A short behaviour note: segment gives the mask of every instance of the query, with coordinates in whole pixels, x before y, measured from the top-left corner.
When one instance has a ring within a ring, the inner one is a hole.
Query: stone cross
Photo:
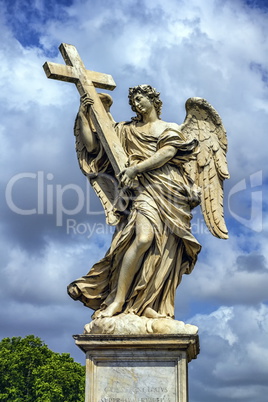
[[[73,45],[62,43],[59,48],[66,65],[64,65],[48,62],[43,65],[44,70],[48,78],[60,80],[75,83],[80,96],[87,94],[94,102],[90,109],[90,116],[100,140],[103,146],[116,174],[117,174],[124,168],[127,161],[127,157],[113,127],[112,122],[107,113],[94,87],[112,90],[116,87],[116,85],[111,75],[101,73],[92,71],[86,69],[76,49]]]

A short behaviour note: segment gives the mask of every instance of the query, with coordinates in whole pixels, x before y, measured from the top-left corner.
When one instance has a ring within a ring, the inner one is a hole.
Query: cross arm
[[[48,78],[75,83],[80,95],[88,94],[89,97],[93,99],[94,102],[90,109],[92,120],[100,140],[104,148],[116,174],[117,174],[124,168],[127,161],[127,157],[124,151],[121,143],[115,131],[112,123],[106,112],[97,92],[96,93],[95,87],[113,90],[116,85],[111,75],[101,73],[92,71],[86,69],[75,47],[71,45],[62,43],[59,48],[65,61],[66,65],[56,64],[57,63],[46,62],[43,67]]]
[[[68,65],[61,65],[56,63],[50,62],[46,62],[43,66],[44,70],[46,74],[47,78],[76,83],[80,77],[78,77],[75,70],[72,66]],[[108,74],[103,74],[98,72],[92,71],[86,71],[86,76],[88,77],[88,81],[90,80],[96,88],[97,87],[103,89],[113,90],[116,86],[112,76]]]

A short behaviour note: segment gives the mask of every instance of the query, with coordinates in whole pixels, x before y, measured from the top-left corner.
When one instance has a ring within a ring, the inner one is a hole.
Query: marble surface
[[[188,362],[197,357],[199,350],[199,340],[197,335],[163,335],[159,334],[143,335],[84,335],[75,335],[76,344],[86,353],[86,402],[188,402]]]

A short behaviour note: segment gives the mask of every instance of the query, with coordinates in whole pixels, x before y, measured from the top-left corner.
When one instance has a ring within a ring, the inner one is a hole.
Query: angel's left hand
[[[118,175],[118,177],[120,181],[124,186],[131,187],[131,185],[133,181],[137,175],[138,172],[136,166],[131,166],[122,170]]]

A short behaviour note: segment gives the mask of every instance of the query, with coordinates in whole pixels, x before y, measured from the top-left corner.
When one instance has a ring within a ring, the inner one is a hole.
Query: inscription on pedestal
[[[188,402],[188,362],[197,356],[199,349],[198,335],[151,335],[147,336],[137,335],[108,335],[76,335],[76,342],[86,354],[86,381],[85,402]]]
[[[99,379],[97,386],[97,402],[175,402],[177,390],[177,371],[174,363],[170,362],[140,362],[140,363],[128,361],[122,362],[112,362],[98,363],[97,370],[97,375]]]

